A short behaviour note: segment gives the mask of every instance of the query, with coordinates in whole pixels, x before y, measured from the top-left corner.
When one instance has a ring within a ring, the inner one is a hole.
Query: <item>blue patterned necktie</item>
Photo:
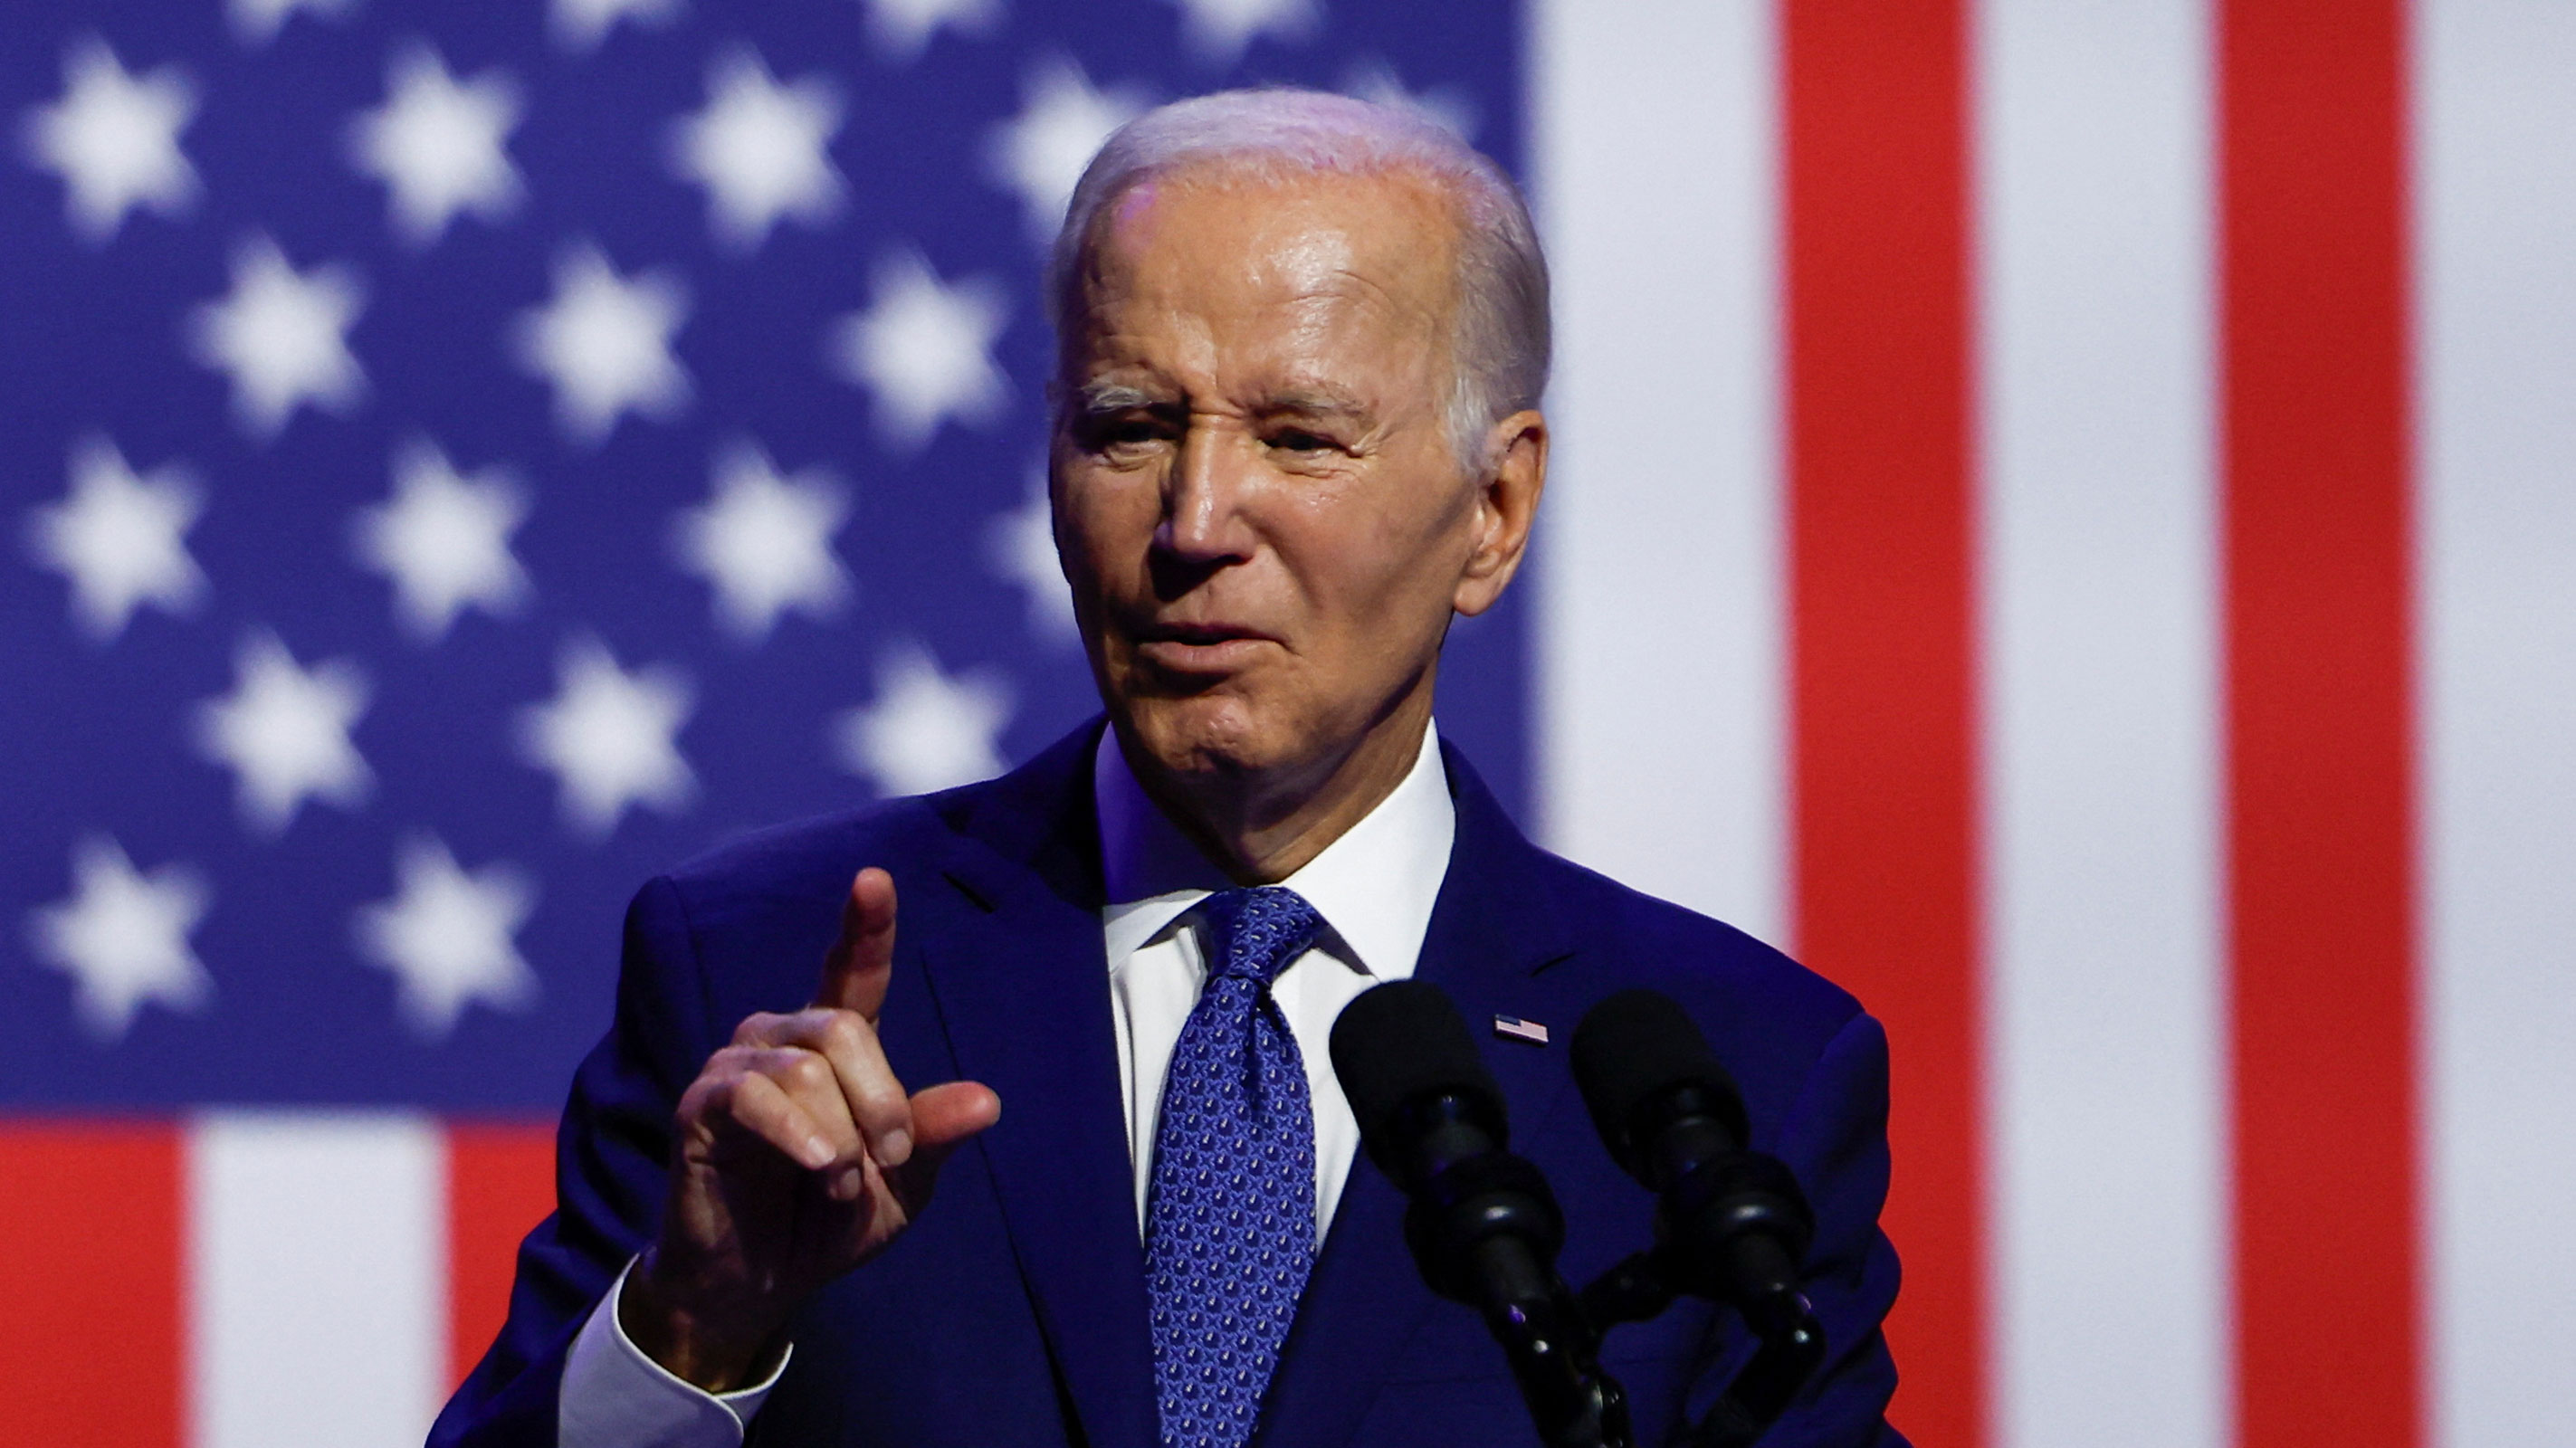
[[[1315,1240],[1313,1115],[1302,1057],[1269,987],[1279,972],[1311,946],[1323,924],[1311,905],[1293,890],[1272,886],[1213,894],[1200,907],[1208,976],[1174,1049],[1163,1096],[1149,1188],[1146,1239],[1155,1371],[1163,1443],[1169,1448],[1239,1448],[1252,1437],[1263,1397],[1312,1266]]]

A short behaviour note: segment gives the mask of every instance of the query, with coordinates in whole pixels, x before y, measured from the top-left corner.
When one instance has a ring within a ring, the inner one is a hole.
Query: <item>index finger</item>
[[[869,867],[856,874],[845,902],[839,938],[827,954],[814,1004],[819,1007],[855,1011],[873,1024],[881,1012],[890,976],[896,917],[896,894],[891,876],[884,869]]]

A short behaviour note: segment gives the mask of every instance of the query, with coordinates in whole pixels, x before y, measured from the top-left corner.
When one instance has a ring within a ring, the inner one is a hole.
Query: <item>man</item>
[[[1895,1374],[1878,1331],[1897,1279],[1876,1215],[1886,1187],[1884,1038],[1850,998],[1741,934],[1573,867],[1527,844],[1431,723],[1440,646],[1451,617],[1492,607],[1521,563],[1544,478],[1545,270],[1520,197],[1492,163],[1406,113],[1314,93],[1269,90],[1188,100],[1139,118],[1106,143],[1076,191],[1051,270],[1061,349],[1050,479],[1056,536],[1106,715],[1004,779],[757,836],[645,887],[631,912],[615,1026],[578,1074],[562,1137],[559,1210],[525,1245],[508,1325],[434,1430],[434,1444],[738,1443],[1021,1444],[1497,1444],[1532,1435],[1503,1360],[1473,1312],[1430,1296],[1405,1253],[1396,1189],[1364,1165],[1325,1048],[1338,1009],[1374,982],[1417,974],[1445,986],[1472,1020],[1510,1016],[1566,1028],[1613,989],[1652,985],[1690,1006],[1745,1091],[1757,1141],[1798,1172],[1820,1220],[1805,1272],[1831,1355],[1771,1441],[1878,1445]],[[1550,1174],[1569,1215],[1568,1274],[1579,1280],[1643,1242],[1651,1205],[1594,1141],[1558,1046],[1495,1039],[1487,1053],[1514,1112],[1514,1145]],[[1732,1318],[1692,1303],[1609,1335],[1604,1361],[1630,1388],[1641,1443],[1661,1443],[1710,1404],[1751,1348]]]

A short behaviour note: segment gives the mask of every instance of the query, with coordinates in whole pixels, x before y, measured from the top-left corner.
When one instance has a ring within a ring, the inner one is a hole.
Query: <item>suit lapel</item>
[[[1479,1037],[1512,1114],[1515,1137],[1533,1135],[1570,1087],[1561,1043],[1540,1049],[1486,1037],[1493,1014],[1548,1021],[1561,1033],[1571,1030],[1575,1002],[1561,998],[1567,983],[1546,968],[1573,953],[1570,939],[1550,906],[1539,867],[1544,856],[1526,841],[1461,757],[1443,745],[1458,822],[1452,856],[1415,973],[1444,987]],[[1423,1285],[1401,1234],[1405,1200],[1393,1184],[1363,1158],[1354,1165],[1269,1395],[1257,1448],[1339,1448],[1351,1438],[1384,1376],[1394,1367],[1428,1313],[1471,1310],[1436,1298]]]
[[[1097,728],[1083,730],[989,790],[966,795],[949,820],[958,844],[941,873],[952,893],[935,902],[923,956],[933,996],[961,1072],[994,1087],[1004,1104],[1002,1120],[977,1141],[989,1165],[1020,1269],[1085,1440],[1098,1448],[1145,1448],[1158,1440],[1143,1259],[1136,1225],[1099,911],[1100,887],[1088,773]]]

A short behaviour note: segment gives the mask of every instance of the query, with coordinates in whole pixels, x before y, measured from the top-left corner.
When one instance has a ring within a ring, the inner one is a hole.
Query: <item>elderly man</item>
[[[1185,100],[1129,123],[1095,157],[1071,204],[1050,277],[1061,333],[1051,480],[1056,537],[1106,714],[1004,779],[757,836],[647,885],[631,910],[615,1026],[578,1073],[561,1140],[560,1207],[524,1248],[508,1326],[438,1423],[433,1443],[611,1445],[853,1444],[1493,1445],[1532,1437],[1505,1363],[1473,1313],[1433,1297],[1408,1261],[1396,1188],[1354,1160],[1358,1134],[1324,1050],[1337,1011],[1374,982],[1417,975],[1443,985],[1467,1013],[1571,1025],[1591,1002],[1626,985],[1660,988],[1687,1004],[1746,1093],[1756,1143],[1792,1165],[1819,1215],[1804,1278],[1828,1332],[1829,1359],[1775,1429],[1775,1442],[1879,1445],[1895,1374],[1877,1327],[1896,1291],[1895,1257],[1875,1224],[1886,1176],[1883,1036],[1849,997],[1739,933],[1586,872],[1529,845],[1431,723],[1441,645],[1451,617],[1492,607],[1522,562],[1545,473],[1546,273],[1524,205],[1493,163],[1406,113],[1313,93],[1266,90]],[[1495,1039],[1486,1052],[1515,1113],[1515,1147],[1545,1168],[1565,1202],[1578,1278],[1641,1243],[1651,1205],[1594,1141],[1558,1047]],[[1719,1393],[1752,1346],[1732,1316],[1693,1303],[1609,1335],[1603,1360],[1629,1386],[1640,1442],[1661,1443]]]

